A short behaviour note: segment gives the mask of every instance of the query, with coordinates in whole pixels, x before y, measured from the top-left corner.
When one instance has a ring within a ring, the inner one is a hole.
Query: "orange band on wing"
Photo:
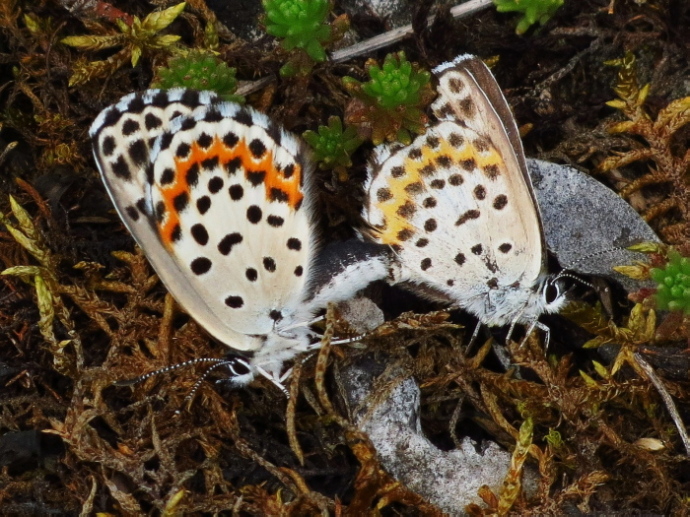
[[[174,239],[175,232],[179,230],[180,217],[176,205],[176,198],[182,194],[190,197],[190,187],[187,181],[188,172],[195,163],[201,167],[201,162],[218,157],[220,167],[224,172],[223,180],[228,178],[225,166],[228,162],[239,159],[240,165],[233,174],[244,174],[245,185],[251,185],[250,175],[256,178],[256,173],[264,172],[263,182],[267,202],[285,202],[294,210],[298,210],[303,199],[302,184],[302,168],[297,162],[286,173],[287,167],[282,170],[276,168],[274,155],[269,149],[258,159],[253,155],[244,139],[239,140],[235,146],[229,148],[217,135],[209,147],[203,148],[196,142],[192,142],[189,154],[184,158],[175,157],[175,178],[172,183],[160,188],[165,208],[165,214],[159,225],[159,233],[164,244],[170,248]]]

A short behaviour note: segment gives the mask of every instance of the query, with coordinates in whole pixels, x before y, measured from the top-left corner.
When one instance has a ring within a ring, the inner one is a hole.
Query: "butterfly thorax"
[[[280,378],[285,362],[289,361],[299,354],[311,350],[311,333],[307,327],[302,327],[285,331],[278,330],[261,337],[262,341],[261,347],[253,355],[251,362],[252,366],[261,368],[275,378]]]

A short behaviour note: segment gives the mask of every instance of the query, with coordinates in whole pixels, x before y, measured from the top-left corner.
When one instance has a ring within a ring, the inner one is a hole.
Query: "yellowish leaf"
[[[36,275],[34,280],[37,297],[37,304],[40,316],[38,324],[39,330],[45,339],[51,343],[56,343],[56,339],[53,330],[53,323],[55,315],[53,297],[45,281],[41,275]]]
[[[135,28],[140,27],[140,22],[139,18],[135,16],[131,26],[124,22],[124,20],[117,18],[115,21],[120,31],[125,34],[131,34]]]
[[[639,90],[637,98],[637,102],[638,106],[641,106],[645,101],[649,93],[650,89],[650,83],[649,83],[645,85]]]
[[[142,48],[138,46],[134,46],[131,50],[131,63],[134,68],[137,64],[142,54]]]
[[[166,502],[165,507],[162,513],[162,517],[174,517],[180,514],[180,510],[178,507],[183,500],[187,493],[186,489],[180,489],[170,497],[170,499]]]
[[[580,370],[579,373],[585,382],[585,384],[589,386],[594,388],[598,388],[599,384],[594,379],[584,372],[584,371]]]
[[[33,15],[33,14],[29,13],[24,15],[23,19],[26,26],[29,31],[34,35],[36,35],[41,32],[41,27],[38,19]]]
[[[632,132],[631,130],[636,126],[636,122],[632,121],[624,121],[616,123],[609,126],[608,129],[609,133],[615,134],[617,133]]]
[[[608,371],[605,366],[600,363],[596,361],[592,361],[593,366],[596,372],[604,379],[609,379],[610,375]]]
[[[621,110],[626,109],[627,105],[624,100],[616,99],[609,101],[605,104],[613,108]]]
[[[6,226],[6,229],[19,244],[37,258],[45,258],[44,252],[37,246],[35,241],[29,237],[15,226],[6,218],[0,214],[0,222]]]
[[[598,336],[586,342],[583,346],[584,349],[592,349],[597,348],[608,342],[605,338],[601,336]]]
[[[543,439],[550,445],[555,448],[559,448],[563,446],[563,440],[561,434],[556,430],[550,428],[548,434],[545,435]]]
[[[690,123],[690,97],[684,97],[671,102],[664,108],[659,111],[655,125],[657,128],[666,127],[669,132],[674,133],[682,127]]]
[[[178,35],[163,35],[156,38],[156,42],[155,46],[160,48],[164,48],[169,46],[178,41],[182,37]]]
[[[628,322],[627,327],[634,332],[637,332],[637,330],[645,326],[644,309],[640,303],[637,303],[632,309],[629,318]]]
[[[120,45],[124,42],[124,38],[122,34],[113,34],[115,35],[97,36],[67,36],[60,41],[64,44],[84,50],[90,50],[92,51],[110,48]]]
[[[645,241],[647,242],[643,242],[629,246],[625,249],[636,252],[645,253],[664,253],[666,248],[665,244],[649,241]]]
[[[644,280],[649,279],[649,267],[645,265],[628,265],[624,266],[615,266],[611,269],[629,278],[636,280]]]
[[[0,275],[14,276],[21,277],[32,277],[40,274],[44,271],[42,267],[36,266],[15,266],[6,269],[0,273]]]
[[[187,2],[183,2],[174,6],[164,10],[151,13],[142,21],[142,28],[156,32],[157,32],[165,28],[173,22],[185,8]]]
[[[19,224],[19,228],[29,237],[33,239],[39,238],[39,233],[36,228],[31,217],[27,211],[15,200],[13,196],[10,196],[9,198],[12,211]]]

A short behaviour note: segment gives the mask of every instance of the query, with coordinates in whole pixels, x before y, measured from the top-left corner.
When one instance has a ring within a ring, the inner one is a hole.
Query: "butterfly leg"
[[[477,338],[482,326],[482,322],[478,321],[470,340],[468,344],[465,349],[465,353],[466,355],[470,353],[475,342]]]
[[[284,332],[298,328],[304,327],[308,327],[314,324],[322,321],[325,319],[325,315],[311,320],[307,322],[303,322],[294,324],[286,327],[280,327],[277,331],[278,335],[283,335]]]
[[[544,349],[545,353],[547,353],[550,340],[550,328],[546,325],[542,323],[537,320],[533,320],[528,327],[524,337],[519,346],[521,347],[525,344],[527,340],[534,330],[536,327],[545,333],[545,342]],[[517,321],[514,321],[511,325],[506,342],[508,342]]]
[[[283,379],[282,377],[279,379],[270,374],[264,369],[258,366],[257,365],[256,371],[261,375],[267,379],[272,383],[288,398],[290,397],[288,391],[282,383]],[[287,377],[291,373],[291,369],[287,372]]]
[[[545,335],[545,340],[544,351],[545,355],[548,350],[550,341],[550,328],[546,325],[537,321],[538,322],[535,322],[536,327],[543,331]]]

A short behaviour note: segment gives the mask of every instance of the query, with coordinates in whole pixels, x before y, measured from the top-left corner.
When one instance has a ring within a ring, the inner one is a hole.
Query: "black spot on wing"
[[[146,129],[150,131],[157,128],[161,127],[163,123],[161,119],[152,113],[150,112],[145,115],[144,122]]]
[[[228,190],[230,197],[233,201],[237,201],[242,199],[244,194],[244,190],[242,186],[238,184],[237,184],[230,186]]]
[[[116,161],[111,164],[111,168],[116,177],[126,181],[131,181],[131,172],[129,167],[126,161],[121,154]]]
[[[208,134],[204,132],[197,139],[197,144],[203,149],[207,149],[212,145],[213,141],[213,137]]]
[[[146,105],[143,99],[140,95],[136,95],[130,102],[128,106],[126,111],[132,113],[141,113],[145,109]]]
[[[131,160],[137,165],[141,166],[149,161],[149,151],[148,147],[146,143],[143,139],[138,139],[130,143],[128,150]]]
[[[265,155],[266,151],[266,147],[263,142],[259,139],[253,139],[248,146],[250,151],[255,159],[259,159]]]
[[[239,138],[234,132],[230,131],[224,135],[222,139],[224,145],[230,148],[234,148],[237,144],[239,140]]]
[[[243,300],[241,296],[229,296],[225,298],[225,303],[228,307],[237,309],[242,307],[244,304]]]
[[[287,242],[287,245],[288,249],[292,250],[297,251],[301,250],[302,244],[300,239],[296,238],[289,238]]]
[[[266,171],[261,170],[257,171],[247,171],[246,175],[249,182],[255,187],[261,184],[265,181]]]
[[[182,121],[180,125],[180,130],[183,131],[187,131],[191,130],[195,128],[197,124],[197,122],[194,118],[187,116]]]
[[[207,158],[201,161],[201,167],[206,170],[212,170],[216,168],[219,163],[219,159],[218,155],[213,157]]]
[[[197,243],[203,246],[207,244],[209,239],[209,235],[204,225],[199,223],[196,223],[191,228],[191,232],[192,236]]]
[[[263,262],[264,269],[269,272],[275,272],[276,268],[276,264],[275,260],[271,257],[264,257],[262,262]]]
[[[140,130],[140,126],[139,122],[133,119],[126,119],[122,125],[121,131],[124,136],[130,136]]]
[[[198,276],[206,273],[210,270],[212,266],[212,261],[205,257],[198,257],[191,262],[190,267],[193,273]]]
[[[116,139],[112,136],[109,135],[102,139],[101,148],[101,154],[106,157],[108,157],[112,155],[116,147]]]
[[[200,99],[199,92],[195,90],[188,89],[184,91],[184,92],[180,100],[181,103],[190,108],[195,108],[201,104]]]
[[[219,242],[218,247],[219,252],[223,255],[228,255],[231,251],[233,247],[243,241],[242,235],[236,232],[228,234]]]
[[[208,189],[211,194],[215,194],[220,191],[223,187],[224,186],[224,182],[222,178],[217,176],[215,176],[209,180],[208,185]]]
[[[261,220],[262,216],[262,212],[261,208],[256,205],[251,205],[247,210],[247,218],[249,222],[253,224],[257,224]]]
[[[248,126],[253,126],[254,124],[252,116],[247,110],[239,110],[232,119],[239,123]]]
[[[267,220],[268,224],[273,227],[280,227],[284,224],[284,220],[282,217],[274,215],[268,215]]]
[[[196,205],[198,210],[201,215],[205,214],[210,208],[211,206],[211,200],[208,196],[204,195],[197,200]]]

